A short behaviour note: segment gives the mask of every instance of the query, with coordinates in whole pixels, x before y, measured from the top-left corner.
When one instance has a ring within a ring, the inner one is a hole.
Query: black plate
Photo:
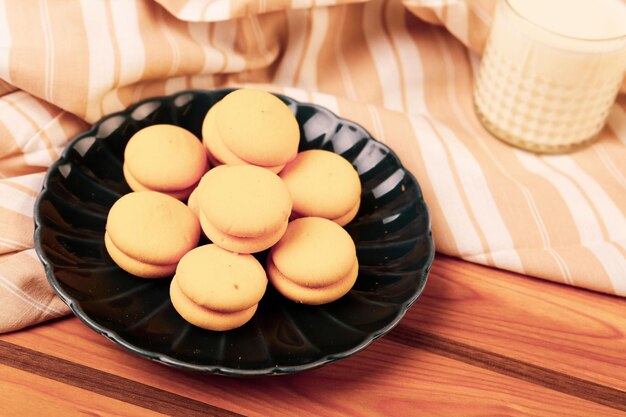
[[[231,90],[187,91],[171,96],[146,100],[124,111],[105,117],[70,143],[59,160],[50,168],[35,208],[35,247],[44,264],[49,282],[61,298],[86,325],[128,350],[150,359],[185,369],[237,376],[294,373],[353,355],[393,328],[423,290],[434,254],[429,215],[418,184],[390,149],[374,139],[359,125],[340,118],[322,107],[279,96],[294,112],[301,128],[300,150],[319,148],[337,152],[350,161],[358,170],[362,184],[361,206],[357,217],[346,228],[356,242],[359,265],[359,276],[355,287],[341,299],[323,306],[298,305],[280,296],[270,285],[253,319],[241,328],[225,332],[206,331],[186,323],[171,306],[168,293],[170,279],[146,280],[128,274],[115,265],[105,250],[103,237],[108,210],[119,197],[131,191],[122,174],[123,151],[129,138],[140,129],[153,124],[168,123],[182,126],[200,137],[203,118],[209,108]]]

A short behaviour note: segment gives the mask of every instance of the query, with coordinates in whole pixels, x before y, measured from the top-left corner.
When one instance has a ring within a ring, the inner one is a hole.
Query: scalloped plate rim
[[[42,222],[40,210],[41,203],[48,192],[47,186],[50,175],[66,160],[68,152],[82,139],[95,135],[98,126],[111,118],[132,113],[138,107],[152,101],[174,100],[181,95],[198,93],[203,94],[210,93],[217,94],[231,91],[237,88],[223,88],[212,90],[190,89],[170,95],[151,97],[140,101],[123,110],[106,115],[94,123],[90,128],[74,137],[66,146],[58,159],[48,169],[43,179],[41,191],[34,204],[34,244],[35,250],[44,267],[47,279],[52,288],[73,313],[77,317],[88,327],[128,351],[150,360],[180,369],[229,376],[256,376],[289,374],[312,369],[349,357],[361,351],[394,328],[420,296],[426,285],[435,254],[430,213],[424,200],[420,185],[412,173],[404,167],[396,153],[385,144],[377,140],[361,125],[351,120],[340,117],[329,109],[313,103],[301,102],[283,94],[271,93],[296,104],[312,107],[329,113],[341,121],[354,125],[363,130],[369,139],[384,147],[416,186],[419,202],[424,211],[428,224],[427,240],[429,253],[421,275],[423,279],[419,287],[392,321],[384,327],[367,335],[365,340],[352,348],[341,352],[326,355],[319,359],[305,364],[289,366],[275,366],[249,370],[223,366],[197,365],[176,359],[168,355],[139,347],[127,341],[114,330],[108,329],[94,321],[73,298],[68,295],[61,287],[44,252],[42,244]]]

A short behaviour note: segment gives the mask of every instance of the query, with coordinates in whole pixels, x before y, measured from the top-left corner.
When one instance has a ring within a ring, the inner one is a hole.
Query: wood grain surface
[[[626,391],[626,300],[615,297],[530,278],[449,258],[439,258],[432,269],[425,292],[402,322],[403,327],[430,333],[475,347],[608,386]]]
[[[505,415],[586,416],[618,416],[626,413],[626,361],[626,301],[619,299],[486,268],[439,256],[436,260],[425,292],[391,333],[357,355],[319,369],[282,377],[239,379],[184,372],[131,355],[87,328],[75,318],[64,319],[22,331],[0,336],[0,397],[10,415],[27,415],[17,410],[37,411],[49,402],[49,415],[151,415],[149,411],[174,416],[217,415],[302,415],[374,415],[499,416]]]
[[[6,416],[37,417],[54,415],[59,416],[88,415],[131,417],[140,415],[148,417],[165,416],[159,413],[94,393],[89,390],[75,387],[24,371],[0,365],[0,393],[1,415]]]

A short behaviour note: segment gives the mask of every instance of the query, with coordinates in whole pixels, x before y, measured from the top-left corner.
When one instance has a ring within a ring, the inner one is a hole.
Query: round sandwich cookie
[[[208,167],[207,153],[199,140],[190,132],[178,126],[163,124],[148,126],[134,134],[126,145],[124,156],[123,172],[128,185],[135,191],[145,191],[149,190],[162,192],[178,199],[184,200],[189,196]]]
[[[203,178],[191,205],[196,205],[203,231],[212,242],[225,249],[239,253],[253,253],[262,251],[274,245],[283,235],[287,227],[292,205],[288,190],[282,180],[275,174],[266,169],[251,165],[223,165],[212,169]]]
[[[327,219],[316,217],[304,217],[290,222],[285,235],[271,250],[267,260],[267,271],[271,284],[285,297],[299,303],[315,305],[328,303],[338,299],[344,295],[354,286],[358,273],[358,264],[354,242],[349,235],[341,226]]]
[[[203,142],[204,142],[208,152],[208,158],[212,166],[216,166],[224,164],[229,165],[245,165],[250,163],[240,158],[227,148],[222,141],[215,125],[215,115],[220,104],[218,101],[208,112],[203,125]],[[276,166],[262,166],[265,168],[275,173],[279,172],[284,168],[285,164],[281,164]]]
[[[128,193],[115,202],[108,214],[105,235],[105,246],[113,261],[124,270],[136,276],[147,278],[159,278],[173,275],[179,260],[198,243],[201,231],[198,219],[186,205],[174,198],[162,193],[150,191]]]
[[[280,171],[286,163],[295,157],[298,149],[300,134],[298,123],[290,109],[277,97],[265,91],[245,88],[231,92],[209,110],[204,120],[202,129],[203,141],[209,151],[210,157],[214,162],[232,165],[249,164],[264,167],[276,173]]]
[[[250,254],[236,254],[225,250],[213,244],[208,244],[196,248],[187,253],[180,261],[170,287],[170,298],[175,309],[184,319],[192,324],[205,329],[219,331],[234,329],[248,322],[254,314],[266,290],[268,280],[262,265]]]
[[[300,153],[281,171],[280,175],[289,190],[293,204],[292,218],[307,217],[311,216],[327,218],[342,226],[350,222],[357,214],[360,204],[361,185],[358,173],[346,159],[335,153],[323,150],[309,150]]]

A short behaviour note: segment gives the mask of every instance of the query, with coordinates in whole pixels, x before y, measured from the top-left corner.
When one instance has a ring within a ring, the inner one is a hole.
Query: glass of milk
[[[494,19],[474,90],[474,103],[478,117],[483,125],[498,138],[519,147],[538,152],[557,153],[571,150],[591,141],[602,128],[626,73],[626,3],[622,0],[500,0],[496,8]]]

